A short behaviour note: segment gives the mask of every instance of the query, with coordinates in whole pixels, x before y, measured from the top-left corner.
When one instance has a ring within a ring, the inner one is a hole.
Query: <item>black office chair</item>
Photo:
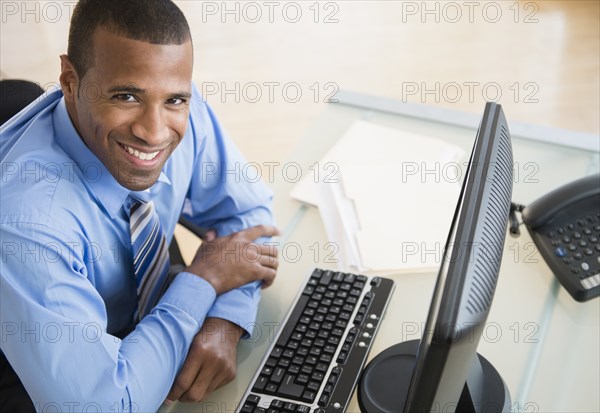
[[[9,80],[0,80],[0,124],[3,124],[34,100],[43,94],[44,90],[37,84],[26,80],[11,79]]]

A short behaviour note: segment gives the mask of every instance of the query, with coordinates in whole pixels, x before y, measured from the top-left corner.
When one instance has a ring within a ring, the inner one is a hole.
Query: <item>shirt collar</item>
[[[170,181],[162,170],[156,183],[146,191],[131,191],[119,184],[105,166],[85,144],[74,127],[67,111],[64,96],[58,104],[53,113],[54,134],[56,141],[61,148],[78,166],[82,173],[84,181],[103,208],[110,214],[111,218],[115,218],[123,204],[130,195],[136,198],[147,202],[155,196],[162,185],[171,185]]]

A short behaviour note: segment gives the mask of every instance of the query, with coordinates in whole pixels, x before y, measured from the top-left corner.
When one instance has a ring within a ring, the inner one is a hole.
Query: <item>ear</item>
[[[61,73],[59,78],[60,80],[62,90],[66,101],[70,103],[73,103],[76,97],[79,83],[79,78],[77,73],[75,69],[68,56],[64,54],[60,56],[61,62]]]

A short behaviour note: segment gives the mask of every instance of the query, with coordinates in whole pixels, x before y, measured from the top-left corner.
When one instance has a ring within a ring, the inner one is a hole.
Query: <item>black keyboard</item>
[[[316,269],[305,283],[302,291],[256,373],[236,412],[253,413],[298,412],[307,413],[344,412],[352,395],[391,296],[394,285],[393,281],[379,277],[370,278],[360,275]]]

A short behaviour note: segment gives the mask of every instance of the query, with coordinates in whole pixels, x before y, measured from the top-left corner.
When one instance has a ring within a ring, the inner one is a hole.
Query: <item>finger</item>
[[[253,243],[248,243],[243,246],[242,249],[243,256],[246,261],[253,262],[259,262],[263,258],[272,260],[277,261],[278,252],[274,248],[256,243],[252,242]]]
[[[207,394],[210,394],[216,390],[228,384],[233,381],[233,379],[222,375],[222,377],[218,379],[213,380],[213,381],[207,390]]]
[[[217,238],[217,234],[216,230],[212,229],[211,229],[209,230],[208,230],[202,239],[206,242],[210,242]]]
[[[273,284],[276,275],[276,271],[273,269],[264,266],[261,272],[263,274],[262,279],[262,283],[261,288],[267,288]]]
[[[186,391],[180,396],[179,400],[183,402],[199,402],[203,400],[208,394],[207,390],[210,384],[211,378],[207,377],[207,373],[203,370],[204,371],[199,371],[194,382],[192,384],[187,391]]]
[[[267,267],[275,270],[278,268],[279,262],[277,258],[270,256],[263,255],[259,257],[259,262],[263,267]]]
[[[194,357],[191,353],[187,358],[171,389],[167,397],[167,399],[172,401],[177,400],[192,386],[195,381],[199,371],[202,367],[202,357]],[[193,346],[189,352],[194,353]]]
[[[181,401],[186,402],[198,402],[202,401],[213,391],[218,388],[225,378],[222,372],[222,369],[218,369],[215,365],[211,366],[204,364],[202,370],[199,371],[193,384],[180,398]]]
[[[244,235],[247,239],[254,240],[261,237],[271,237],[280,235],[279,231],[276,227],[272,226],[264,225],[260,225],[252,227],[247,229],[239,232]]]
[[[275,281],[263,281],[261,284],[261,289],[265,289],[270,287],[273,283]]]
[[[278,249],[276,246],[272,245],[268,245],[260,244],[260,250],[261,254],[266,255],[273,257],[278,257],[279,253]]]

